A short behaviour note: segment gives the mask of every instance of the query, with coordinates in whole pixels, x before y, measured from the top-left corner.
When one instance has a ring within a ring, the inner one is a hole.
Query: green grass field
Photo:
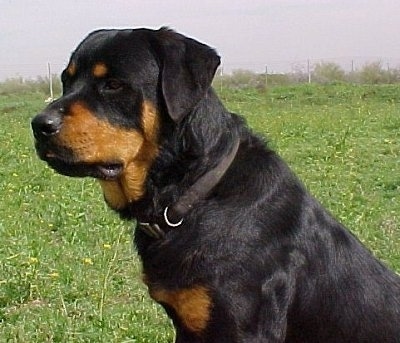
[[[150,300],[142,283],[140,265],[131,242],[132,223],[123,222],[104,205],[99,185],[92,179],[73,179],[57,175],[35,156],[30,126],[30,118],[45,106],[42,94],[0,95],[0,197],[0,342],[173,342],[173,330],[162,310]],[[269,137],[270,143],[293,168],[311,192],[338,218],[345,224],[383,261],[400,272],[400,86],[327,86],[303,85],[292,87],[274,88],[265,93],[254,90],[220,90],[221,96],[229,109],[244,115],[254,130]]]

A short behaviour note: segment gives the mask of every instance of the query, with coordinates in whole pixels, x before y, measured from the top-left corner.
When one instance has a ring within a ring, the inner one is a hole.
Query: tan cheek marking
[[[128,200],[125,194],[125,192],[122,186],[119,182],[120,181],[112,181],[98,180],[100,184],[104,194],[104,196],[106,200],[110,207],[117,210],[123,208],[128,204]]]
[[[99,63],[95,64],[92,70],[93,75],[98,78],[103,77],[107,74],[108,70],[107,66],[103,63]]]
[[[96,118],[83,104],[78,102],[73,104],[70,109],[69,114],[64,117],[62,130],[59,135],[59,140],[61,144],[72,149],[77,159],[81,162],[93,163],[110,162],[120,162],[126,167],[129,162],[134,159],[140,150],[144,140],[142,134],[134,130],[128,130],[116,127],[106,121]]]
[[[189,330],[195,333],[200,333],[205,330],[210,319],[210,314],[212,305],[212,301],[208,291],[204,286],[196,286],[195,287],[184,289],[171,291],[163,289],[150,289],[150,295],[155,301],[166,304],[173,308],[182,322],[183,325]]]
[[[72,62],[68,65],[67,70],[67,72],[70,77],[71,75],[71,77],[75,75],[77,70],[76,64],[73,62]]]
[[[152,103],[148,101],[144,101],[142,111],[142,123],[144,130],[144,132],[146,139],[149,143],[153,143],[156,144],[157,142],[158,133],[159,129],[158,116],[157,112]]]
[[[144,101],[142,111],[142,124],[144,133],[143,142],[140,150],[132,161],[128,163],[121,178],[117,181],[100,181],[106,200],[111,207],[118,210],[125,207],[128,203],[140,199],[143,195],[145,190],[144,186],[150,166],[158,154],[158,142],[159,124],[157,111],[153,105],[148,101]]]
[[[145,191],[144,186],[150,164],[146,162],[138,161],[134,161],[129,164],[125,170],[123,175],[120,180],[123,191],[128,202],[131,202],[137,200],[143,196]]]
[[[148,163],[141,161],[134,161],[128,164],[118,181],[111,181],[99,180],[101,186],[106,200],[110,207],[117,210],[125,207],[130,202],[136,201],[142,197],[145,191],[144,186],[147,175],[148,167]]]
[[[153,105],[149,101],[144,101],[142,111],[142,122],[144,135],[140,150],[135,157],[127,164],[123,174],[118,181],[100,181],[105,197],[110,206],[115,209],[119,209],[123,208],[130,202],[140,199],[144,194],[144,185],[150,168],[152,163],[158,154],[158,136],[159,128],[158,115]]]
[[[115,181],[109,181],[99,180],[101,186],[108,204],[115,209],[120,209],[124,207],[130,202],[137,200],[144,195],[144,186],[148,171],[158,152],[158,134],[159,128],[157,112],[151,103],[144,101],[142,113],[143,134],[138,131],[115,127],[106,121],[96,118],[84,104],[80,102],[73,104],[70,109],[69,114],[64,117],[63,128],[60,133],[59,138],[61,144],[72,149],[76,158],[81,162],[92,163],[109,163],[118,162],[123,164],[124,169],[120,178]]]

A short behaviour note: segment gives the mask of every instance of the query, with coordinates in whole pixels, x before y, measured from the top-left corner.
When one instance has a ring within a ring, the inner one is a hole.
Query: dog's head
[[[38,155],[59,173],[70,176],[91,176],[99,179],[107,201],[113,208],[118,209],[125,207],[127,203],[140,199],[144,192],[144,184],[149,168],[159,152],[160,133],[166,121],[173,125],[180,122],[206,94],[220,60],[214,50],[207,46],[163,27],[156,31],[147,29],[125,30],[103,30],[95,31],[85,38],[73,53],[67,68],[62,72],[63,96],[52,103],[31,121]]]

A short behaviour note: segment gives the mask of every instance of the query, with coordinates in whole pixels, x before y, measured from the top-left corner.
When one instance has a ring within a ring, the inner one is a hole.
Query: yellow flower
[[[89,265],[93,265],[93,262],[91,258],[84,258],[83,261],[84,264]]]
[[[38,259],[34,257],[30,257],[29,259],[29,263],[32,264],[37,264],[38,263]]]
[[[107,243],[103,244],[103,248],[106,249],[111,249],[111,245],[109,244],[105,244]]]

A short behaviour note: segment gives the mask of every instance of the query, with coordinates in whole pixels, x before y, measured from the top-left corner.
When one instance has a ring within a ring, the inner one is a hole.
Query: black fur
[[[212,300],[210,317],[204,330],[197,332],[188,330],[172,307],[163,303],[177,330],[176,343],[266,342],[309,343],[387,343],[400,342],[400,278],[375,258],[351,233],[333,218],[307,191],[278,155],[269,149],[264,141],[249,131],[242,119],[226,110],[210,86],[219,58],[209,47],[165,29],[158,31],[145,30],[101,31],[93,34],[80,45],[72,58],[87,60],[91,54],[115,67],[115,74],[127,84],[127,90],[118,96],[109,122],[126,127],[139,127],[138,114],[127,95],[136,94],[135,99],[150,99],[156,106],[161,117],[160,152],[149,172],[144,197],[118,211],[123,218],[149,222],[160,222],[164,208],[173,204],[198,178],[217,165],[221,158],[229,152],[236,139],[240,139],[240,148],[231,166],[206,199],[199,201],[185,217],[182,226],[167,231],[165,239],[156,240],[137,228],[134,240],[143,263],[143,269],[148,283],[167,290],[191,289],[195,284],[208,288]],[[99,96],[86,94],[85,98],[92,108],[101,108],[115,100],[98,100]],[[74,88],[74,80],[65,81],[68,89]]]

